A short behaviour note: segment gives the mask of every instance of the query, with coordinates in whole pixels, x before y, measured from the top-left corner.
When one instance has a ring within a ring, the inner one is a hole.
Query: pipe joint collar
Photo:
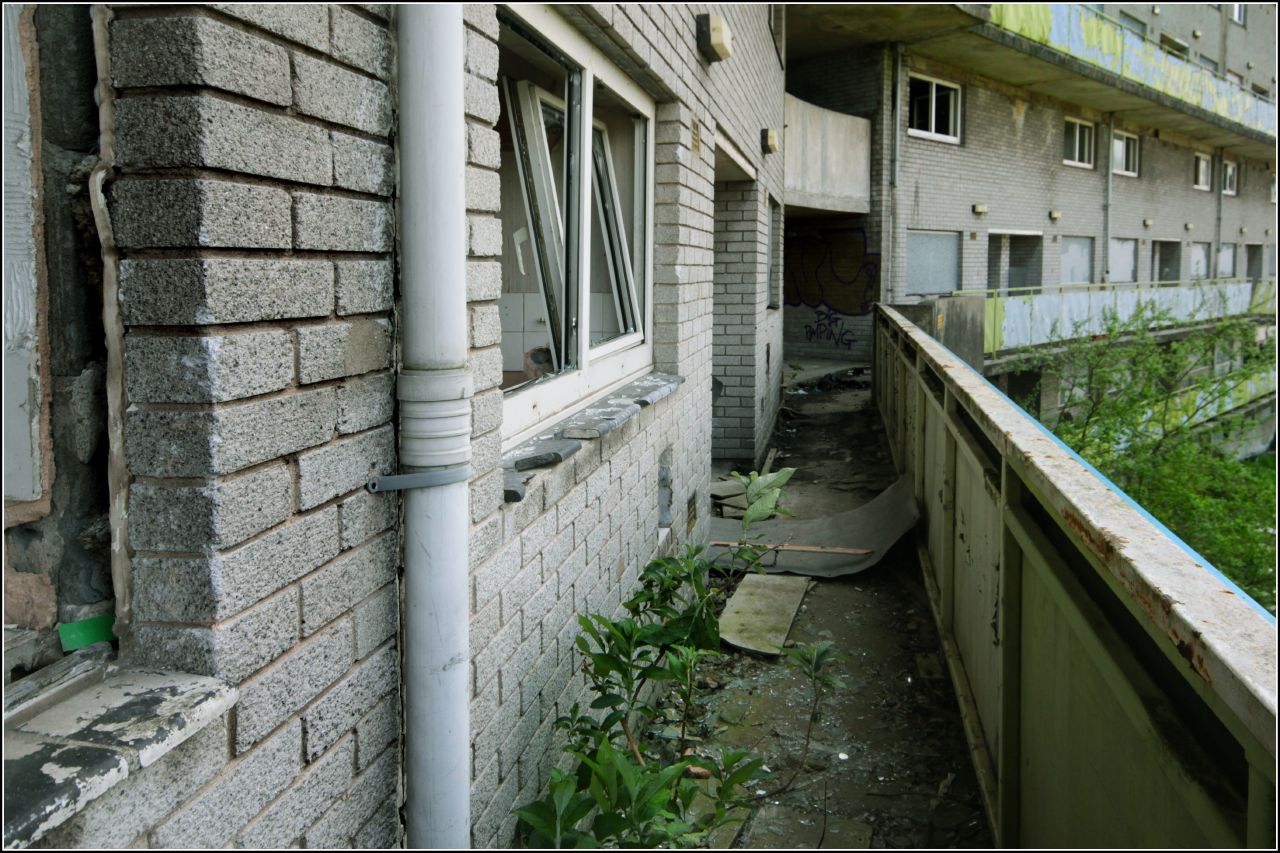
[[[407,468],[430,468],[467,464],[471,456],[471,377],[468,369],[435,371],[405,370],[400,374],[397,395],[400,401],[400,464]]]
[[[399,374],[397,386],[397,396],[399,400],[410,402],[427,402],[468,399],[473,395],[472,377],[468,367],[435,370],[403,368]]]

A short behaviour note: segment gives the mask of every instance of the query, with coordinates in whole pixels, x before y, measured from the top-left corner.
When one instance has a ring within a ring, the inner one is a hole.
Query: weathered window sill
[[[6,688],[4,731],[4,845],[6,849],[27,847],[84,809],[87,805],[135,772],[152,764],[223,715],[238,700],[238,691],[216,679],[180,673],[120,668],[109,660],[106,644],[84,650],[39,673]]]
[[[630,383],[505,454],[502,463],[504,474],[504,498],[507,503],[520,502],[525,496],[527,483],[534,475],[534,469],[562,463],[581,449],[583,441],[599,439],[639,414],[642,409],[655,403],[674,392],[684,381],[683,377],[674,374],[650,373]]]

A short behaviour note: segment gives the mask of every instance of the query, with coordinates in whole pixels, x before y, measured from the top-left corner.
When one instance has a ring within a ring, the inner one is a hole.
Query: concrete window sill
[[[24,848],[46,835],[132,774],[151,765],[225,714],[238,700],[238,691],[216,679],[180,673],[121,668],[108,660],[105,648],[88,649],[65,659],[60,671],[40,679],[41,690],[17,690],[21,680],[6,689],[4,733],[4,848]]]
[[[525,496],[527,483],[534,475],[535,469],[563,462],[581,449],[583,441],[601,438],[640,413],[641,409],[657,402],[674,392],[684,381],[682,376],[654,372],[644,376],[624,386],[530,440],[518,446],[504,455],[502,465],[504,473],[504,498],[507,503],[520,502]]]

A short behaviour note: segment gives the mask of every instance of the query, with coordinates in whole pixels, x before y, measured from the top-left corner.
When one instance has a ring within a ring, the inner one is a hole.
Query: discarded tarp
[[[851,511],[814,519],[792,519],[781,517],[755,523],[750,528],[751,539],[757,542],[867,550],[865,554],[782,549],[769,556],[763,569],[767,572],[788,572],[818,577],[835,577],[860,572],[875,565],[902,536],[913,528],[919,516],[912,479],[906,474],[869,502]],[[713,541],[736,541],[741,533],[741,522],[735,519],[711,518],[709,538]],[[713,546],[708,553],[713,557],[726,549]]]

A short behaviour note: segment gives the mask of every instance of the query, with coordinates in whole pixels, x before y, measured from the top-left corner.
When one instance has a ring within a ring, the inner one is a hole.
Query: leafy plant
[[[682,705],[679,752],[683,752],[695,696],[698,666],[719,649],[719,629],[716,611],[719,593],[707,583],[710,564],[700,557],[700,549],[689,549],[683,556],[652,561],[642,573],[638,590],[622,605],[628,616],[613,620],[597,614],[579,617],[581,630],[575,644],[584,657],[583,671],[595,696],[586,714],[577,704],[554,724],[567,740],[565,751],[578,760],[573,773],[553,769],[546,796],[515,811],[531,845],[546,847],[634,847],[689,846],[705,841],[707,834],[735,818],[734,809],[747,801],[738,788],[761,771],[762,762],[740,750],[708,756],[682,755],[664,762],[635,737],[633,721],[655,711],[644,700],[647,683],[674,680]],[[704,786],[688,776],[695,767],[709,780]],[[711,803],[699,817],[693,805],[701,798]]]
[[[1078,326],[1054,344],[1021,352],[1013,369],[1049,378],[1057,386],[1059,405],[1041,408],[1039,383],[1019,401],[1057,436],[1267,608],[1275,612],[1275,483],[1273,466],[1241,462],[1231,449],[1232,438],[1249,430],[1253,424],[1239,414],[1260,380],[1274,370],[1274,338],[1259,336],[1259,324],[1246,317],[1181,322],[1144,301],[1125,319],[1113,312],[1105,313],[1100,335]],[[1218,305],[1213,317],[1227,313]]]
[[[794,782],[806,762],[811,744],[813,727],[818,718],[819,704],[825,690],[843,689],[844,681],[829,671],[831,665],[845,661],[844,657],[835,651],[832,641],[824,640],[814,643],[800,643],[784,650],[789,664],[809,680],[811,688],[811,702],[801,755],[789,779],[781,786],[764,796],[774,796],[788,789]]]
[[[775,549],[758,541],[751,531],[753,525],[774,515],[790,515],[789,510],[780,503],[783,488],[797,470],[789,467],[763,475],[754,472],[744,475],[732,471],[730,475],[743,485],[746,504],[738,543],[726,551],[729,563],[722,570],[731,577],[739,577],[750,571],[758,570],[769,553]]]

